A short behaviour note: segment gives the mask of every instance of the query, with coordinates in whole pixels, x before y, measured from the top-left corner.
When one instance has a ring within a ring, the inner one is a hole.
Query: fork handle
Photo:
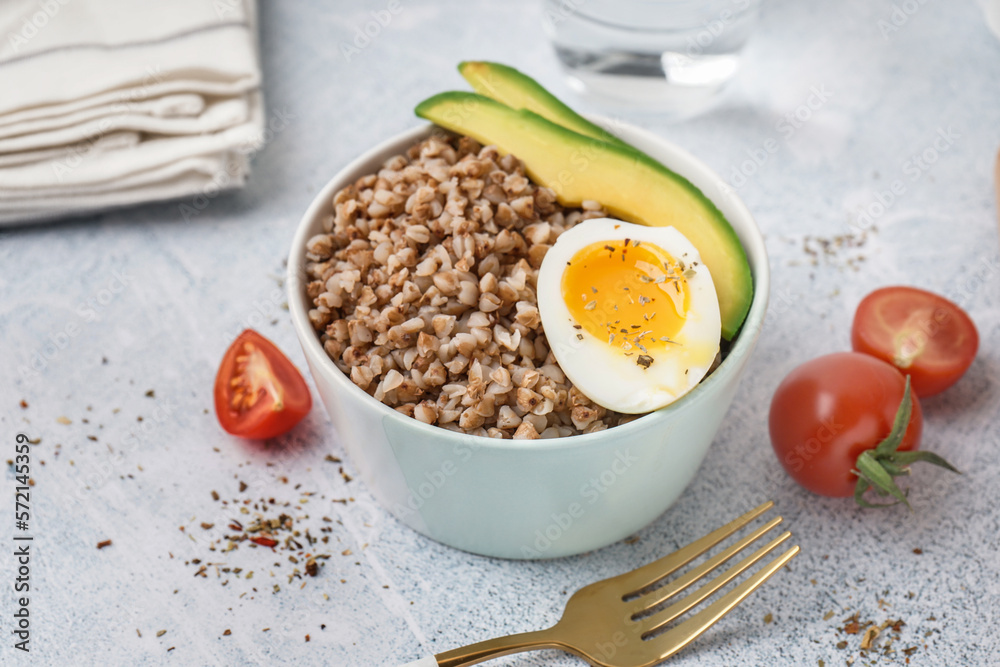
[[[451,650],[404,665],[403,667],[464,667],[502,656],[520,652],[550,648],[565,650],[570,650],[556,635],[553,627],[545,630],[522,633],[491,639]]]

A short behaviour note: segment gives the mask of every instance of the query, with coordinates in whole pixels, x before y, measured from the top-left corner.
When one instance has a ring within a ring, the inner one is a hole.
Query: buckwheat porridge
[[[540,321],[535,292],[538,267],[559,234],[583,220],[608,215],[597,202],[584,202],[580,209],[559,206],[552,190],[530,182],[520,161],[469,139],[436,134],[386,161],[378,172],[361,178],[334,195],[334,211],[324,223],[325,232],[308,240],[307,291],[313,306],[308,315],[329,357],[355,384],[386,405],[423,422],[466,433],[501,438],[535,439],[600,431],[636,418],[607,410],[593,403],[568,381],[550,352]]]

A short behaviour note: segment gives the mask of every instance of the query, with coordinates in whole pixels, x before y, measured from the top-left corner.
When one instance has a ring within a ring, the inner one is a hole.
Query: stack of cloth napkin
[[[0,224],[17,224],[81,214],[141,202],[194,196],[242,186],[247,178],[250,155],[264,140],[255,0],[1,0],[0,5]]]

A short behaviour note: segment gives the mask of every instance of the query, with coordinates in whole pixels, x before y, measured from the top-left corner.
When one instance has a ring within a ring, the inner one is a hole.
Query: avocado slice
[[[628,148],[633,148],[602,128],[588,121],[562,102],[532,78],[514,68],[498,63],[483,61],[466,61],[459,64],[458,69],[462,76],[470,83],[477,93],[490,98],[515,110],[524,109],[535,113],[557,124],[583,135]]]
[[[525,109],[517,110],[476,93],[444,92],[422,101],[415,109],[417,115],[445,128],[473,138],[484,144],[495,144],[501,152],[514,154],[522,161],[529,176],[537,183],[551,188],[562,205],[576,206],[586,199],[599,201],[615,216],[630,222],[652,226],[674,226],[694,244],[712,275],[719,299],[723,338],[731,340],[746,317],[753,295],[752,278],[745,252],[735,232],[715,205],[690,182],[644,154],[577,133]]]

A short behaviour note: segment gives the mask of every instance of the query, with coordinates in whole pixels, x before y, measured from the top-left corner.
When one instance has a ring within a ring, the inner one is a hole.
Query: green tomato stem
[[[908,466],[914,462],[923,461],[960,474],[958,470],[939,455],[925,451],[897,451],[902,442],[911,418],[912,410],[910,376],[907,374],[903,397],[894,419],[891,431],[875,448],[862,452],[857,458],[854,472],[859,478],[855,488],[854,499],[860,507],[884,507],[902,503],[912,510],[905,493],[894,481],[894,477],[907,475],[911,472]],[[893,503],[874,504],[864,499],[864,494],[870,487],[880,496],[892,496],[898,500]]]

